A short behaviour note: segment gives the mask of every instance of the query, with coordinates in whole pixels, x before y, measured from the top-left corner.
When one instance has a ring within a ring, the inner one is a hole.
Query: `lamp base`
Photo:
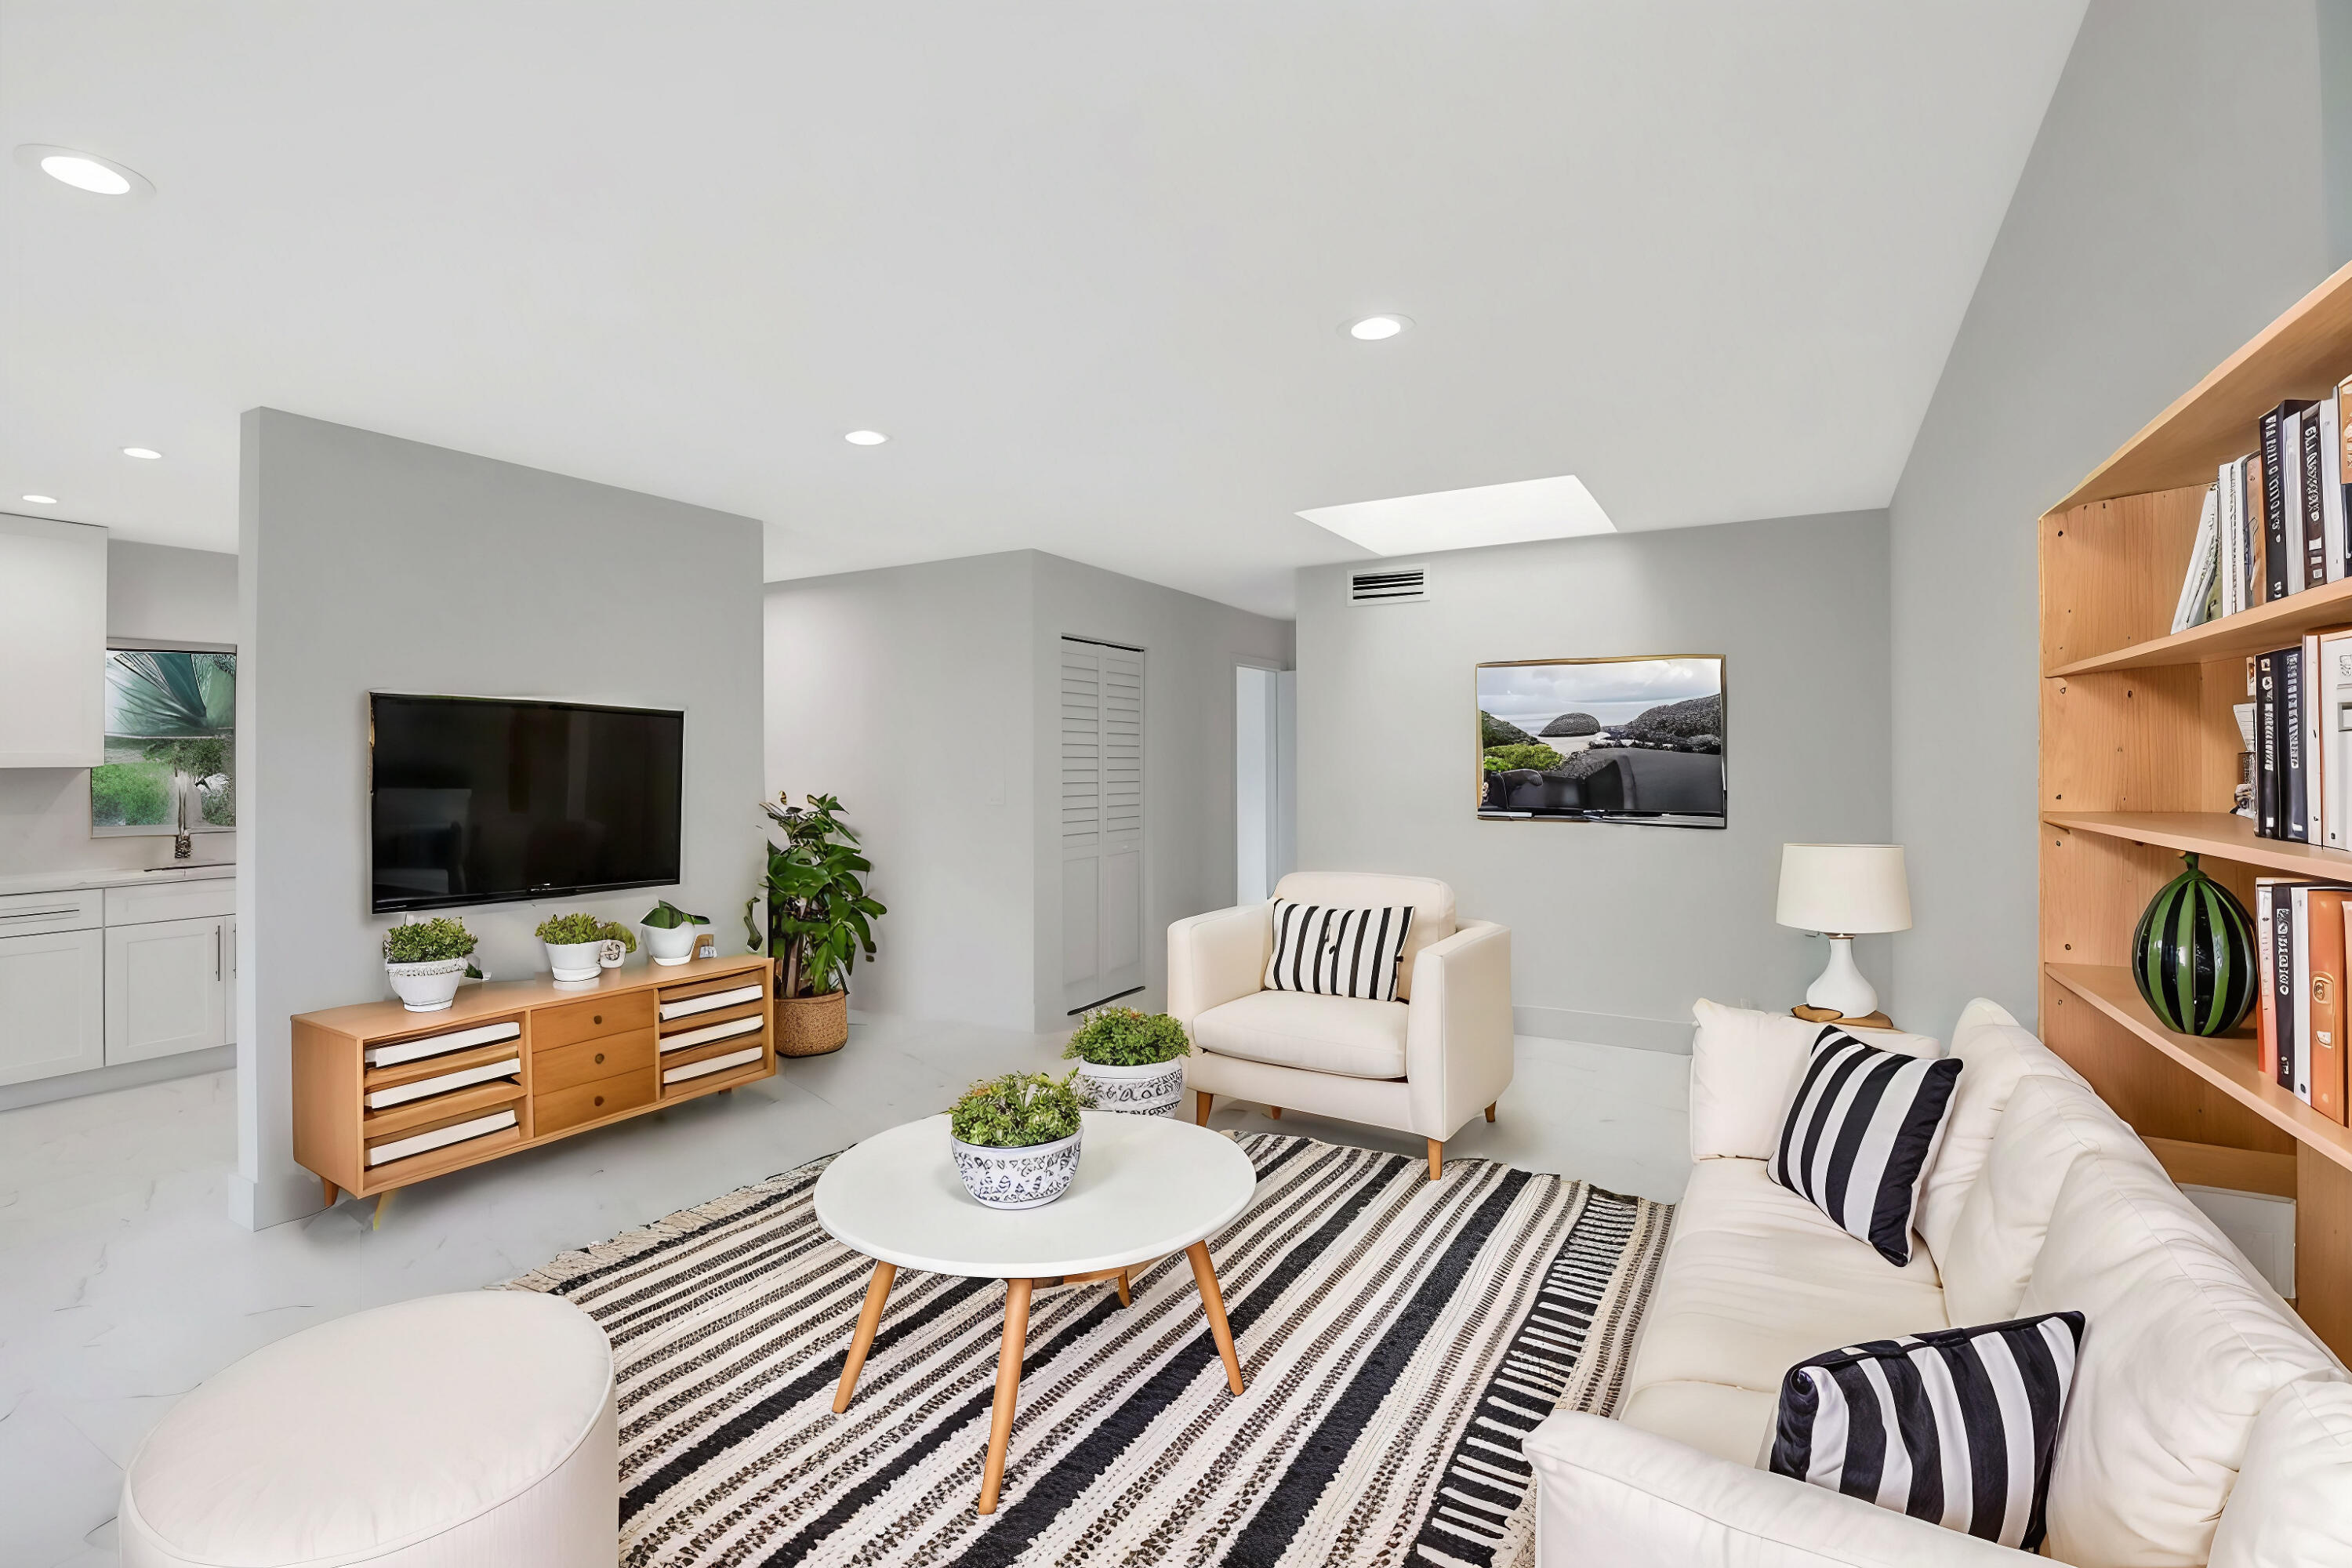
[[[1812,1007],[1801,1005],[1790,1008],[1792,1016],[1806,1022],[1840,1024],[1851,1027],[1892,1030],[1895,1027],[1885,1013],[1876,1012],[1858,1016],[1848,1016],[1831,1009]]]
[[[1877,1011],[1877,997],[1874,987],[1853,963],[1851,936],[1827,932],[1830,951],[1827,967],[1806,991],[1805,1003],[1813,1008],[1831,1008],[1845,1017],[1861,1017]]]

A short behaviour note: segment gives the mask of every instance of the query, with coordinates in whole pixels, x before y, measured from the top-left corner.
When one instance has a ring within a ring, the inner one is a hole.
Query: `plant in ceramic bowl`
[[[1025,1209],[1050,1204],[1067,1192],[1078,1167],[1082,1132],[1081,1111],[1091,1103],[1072,1073],[1058,1080],[1044,1074],[1010,1074],[973,1084],[950,1110],[951,1151],[965,1188],[979,1204],[994,1209]]]
[[[385,934],[383,949],[387,976],[406,1010],[421,1012],[444,1010],[451,1006],[457,991],[467,975],[478,941],[458,919],[436,918],[429,921],[393,926]]]
[[[627,952],[635,952],[636,941],[627,928],[583,911],[551,917],[539,924],[534,932],[544,946],[553,980],[563,982],[597,980],[601,969],[618,967]]]
[[[639,922],[646,940],[646,950],[652,962],[663,965],[680,965],[691,960],[701,930],[710,924],[707,917],[688,913],[663,899]]]
[[[1160,1116],[1173,1116],[1184,1088],[1185,1073],[1181,1058],[1190,1054],[1189,1041],[1181,1022],[1167,1014],[1148,1014],[1128,1007],[1103,1007],[1087,1014],[1067,1045],[1063,1055],[1080,1063],[1075,1073],[1095,1104],[1106,1110]]]

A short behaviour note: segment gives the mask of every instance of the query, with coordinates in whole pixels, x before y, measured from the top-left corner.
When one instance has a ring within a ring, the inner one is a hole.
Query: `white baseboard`
[[[1654,1051],[1669,1054],[1690,1055],[1694,1026],[1687,1020],[1675,1021],[1593,1013],[1560,1008],[1520,1005],[1514,1007],[1514,1029],[1519,1035]]]
[[[234,1046],[220,1047],[26,1081],[0,1087],[0,1111],[236,1068],[236,1055]]]

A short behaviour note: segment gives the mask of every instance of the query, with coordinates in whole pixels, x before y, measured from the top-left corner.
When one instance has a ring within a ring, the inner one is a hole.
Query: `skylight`
[[[1380,555],[1397,555],[1613,532],[1614,525],[1577,477],[1569,475],[1307,510],[1297,515]]]

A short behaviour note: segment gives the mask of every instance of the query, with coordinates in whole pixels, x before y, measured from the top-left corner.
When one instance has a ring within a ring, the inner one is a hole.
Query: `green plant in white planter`
[[[1082,1135],[1081,1111],[1092,1103],[1074,1072],[1058,1080],[1044,1074],[1010,1074],[973,1084],[950,1110],[951,1151],[966,1190],[983,1206],[1003,1209],[1033,1208],[1053,1202],[1068,1190],[1077,1170]]]
[[[646,936],[647,954],[653,963],[663,965],[680,965],[691,960],[701,931],[710,924],[707,917],[690,914],[663,899],[639,922]]]
[[[387,976],[406,1010],[423,1012],[444,1010],[451,1006],[457,991],[468,973],[478,940],[459,919],[437,918],[425,921],[393,926],[385,934],[383,949]]]
[[[1167,1014],[1146,1014],[1131,1007],[1102,1007],[1087,1015],[1066,1046],[1063,1056],[1081,1062],[1076,1075],[1101,1110],[1172,1117],[1181,1100],[1185,1079],[1181,1058],[1191,1054],[1189,1041],[1181,1022]]]
[[[586,912],[575,912],[547,918],[534,931],[545,949],[553,980],[563,982],[596,980],[602,969],[618,967],[627,953],[636,951],[635,938],[627,928]]]

